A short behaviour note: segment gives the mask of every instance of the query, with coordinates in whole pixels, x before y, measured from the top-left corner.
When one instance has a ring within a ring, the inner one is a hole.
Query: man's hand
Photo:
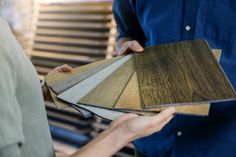
[[[126,55],[132,52],[142,52],[144,50],[142,46],[138,43],[138,41],[130,39],[131,38],[123,38],[119,40],[116,45],[116,50],[118,55]]]
[[[154,116],[140,116],[133,114],[128,114],[119,118],[112,123],[111,127],[122,128],[124,132],[124,135],[128,135],[129,139],[129,141],[133,141],[133,140],[147,136],[159,131],[174,117],[175,113],[175,108],[172,107],[165,110]]]

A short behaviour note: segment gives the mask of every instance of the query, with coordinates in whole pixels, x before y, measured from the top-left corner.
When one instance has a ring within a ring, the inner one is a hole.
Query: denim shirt
[[[130,37],[140,43],[145,47],[172,42],[176,42],[184,40],[205,39],[212,48],[222,49],[220,64],[236,90],[236,0],[115,0],[113,6],[113,11],[119,34],[118,39],[122,37]],[[153,157],[173,156],[180,157],[236,157],[236,101],[232,101],[225,103],[212,103],[209,116],[205,117],[178,115],[167,125],[159,132],[147,137],[134,141],[134,144],[137,149],[148,156]]]

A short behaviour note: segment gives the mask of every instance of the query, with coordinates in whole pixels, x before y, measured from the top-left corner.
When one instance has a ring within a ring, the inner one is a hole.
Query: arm
[[[129,53],[133,51],[134,52],[142,52],[143,50],[142,46],[144,42],[145,38],[144,32],[143,31],[139,23],[138,17],[137,17],[135,9],[135,4],[130,1],[126,0],[114,0],[113,7],[113,13],[116,23],[119,34],[117,38],[116,46],[116,50],[118,55],[124,55]]]
[[[0,101],[1,99],[0,106],[0,157],[16,157],[20,156],[20,147],[24,142],[24,137],[22,125],[22,117],[20,108],[17,97],[15,95],[17,82],[15,69],[16,69],[15,65],[13,64],[12,59],[5,55],[5,52],[8,52],[7,47],[6,48],[4,41],[1,40],[0,45],[1,49],[0,56],[0,72],[1,70],[0,78]]]
[[[95,155],[96,153],[96,157],[108,157],[113,155],[114,154],[130,142],[136,139],[150,135],[161,130],[173,117],[175,112],[174,108],[169,108],[154,116],[138,116],[134,114],[128,114],[119,118],[112,123],[110,127],[91,142],[70,156],[71,157],[91,157]]]

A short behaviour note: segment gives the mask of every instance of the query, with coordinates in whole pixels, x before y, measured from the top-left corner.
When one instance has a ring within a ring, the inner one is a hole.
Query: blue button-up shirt
[[[118,39],[122,37],[130,37],[140,42],[144,47],[183,40],[206,39],[212,48],[222,49],[222,54],[219,62],[236,90],[236,0],[114,0],[113,11],[118,28],[119,35]],[[209,116],[205,117],[178,115],[167,125],[160,132],[156,133],[151,136],[140,139],[134,142],[136,149],[151,157],[173,156],[182,157],[236,157],[236,101],[224,103],[215,103],[211,105]]]

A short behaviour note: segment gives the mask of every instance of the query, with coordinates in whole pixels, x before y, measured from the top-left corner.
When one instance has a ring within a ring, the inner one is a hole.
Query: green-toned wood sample
[[[119,98],[126,86],[135,70],[135,65],[134,56],[127,61],[117,70],[110,75],[95,88],[89,93],[81,99],[78,103],[86,104],[91,105],[108,108],[113,108]]]

